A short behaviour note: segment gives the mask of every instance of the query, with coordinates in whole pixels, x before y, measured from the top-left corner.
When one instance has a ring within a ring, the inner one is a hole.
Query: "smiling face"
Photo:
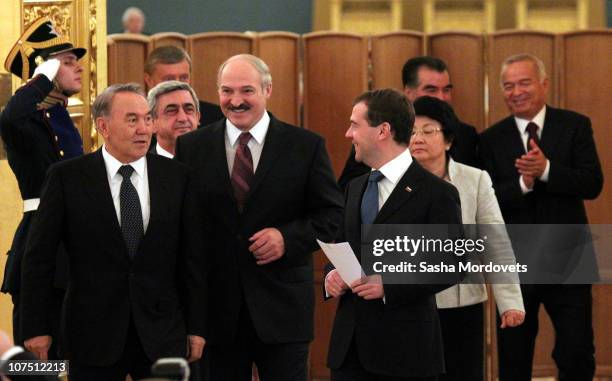
[[[156,132],[158,141],[163,148],[169,152],[174,153],[175,142],[177,137],[193,130],[197,127],[200,116],[196,109],[196,105],[189,91],[185,90],[177,90],[159,96],[156,108],[156,116],[154,119],[154,131]]]
[[[439,122],[426,116],[421,116],[417,115],[415,119],[415,123],[412,136],[411,136],[409,148],[412,156],[421,164],[446,162],[446,151],[450,148],[450,144],[445,141],[441,126]]]
[[[263,88],[261,75],[252,64],[242,59],[237,59],[227,63],[219,77],[218,89],[221,109],[230,122],[242,131],[248,131],[261,119],[266,108],[267,101],[271,94],[272,86],[271,84]]]
[[[60,66],[57,74],[55,78],[55,81],[60,89],[68,96],[74,95],[80,91],[82,86],[82,80],[81,75],[83,71],[83,67],[78,62],[76,55],[72,52],[64,52],[51,57],[60,60]]]
[[[537,66],[534,62],[528,61],[517,61],[506,66],[502,76],[502,84],[504,100],[511,113],[517,117],[524,119],[531,120],[545,106],[548,89],[548,78],[540,79]]]
[[[152,124],[151,117],[146,100],[142,95],[131,92],[119,92],[114,95],[110,109],[110,115],[97,118],[96,123],[98,128],[105,140],[106,148],[111,155],[124,164],[132,162],[137,160],[145,155],[149,147],[152,133]]]
[[[350,119],[350,125],[345,134],[346,138],[350,139],[355,149],[355,160],[366,164],[367,165],[372,166],[374,156],[376,152],[377,142],[380,135],[380,128],[377,126],[370,126],[367,117],[368,107],[364,102],[360,102],[353,107],[352,113]]]

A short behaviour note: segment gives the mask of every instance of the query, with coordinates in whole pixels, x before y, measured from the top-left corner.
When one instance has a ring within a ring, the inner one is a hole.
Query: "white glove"
[[[56,58],[52,58],[42,63],[36,67],[33,77],[39,74],[45,75],[49,80],[49,81],[53,81],[57,74],[60,66],[60,61]]]

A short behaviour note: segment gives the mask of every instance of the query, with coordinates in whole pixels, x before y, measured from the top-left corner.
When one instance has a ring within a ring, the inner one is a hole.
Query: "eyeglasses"
[[[417,129],[413,129],[411,133],[411,137],[415,137],[420,134],[421,134],[425,137],[429,137],[433,136],[436,132],[443,130],[439,127],[425,126],[425,127],[419,130]]]

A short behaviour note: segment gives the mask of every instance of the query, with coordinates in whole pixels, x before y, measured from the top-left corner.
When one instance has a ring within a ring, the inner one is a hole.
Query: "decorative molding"
[[[50,5],[49,2],[44,3],[38,2],[25,2],[23,10],[23,21],[24,25],[29,25],[40,17],[46,16],[51,19],[56,29],[62,34],[66,36],[70,36],[71,24],[72,17],[71,12],[71,2],[57,2],[57,5]]]
[[[90,73],[89,80],[89,105],[92,105],[98,93],[98,70],[97,51],[98,47],[97,32],[97,4],[96,0],[90,0],[89,9],[89,45],[88,52],[90,53],[89,66]],[[91,151],[97,150],[98,146],[98,140],[97,131],[95,127],[95,122],[91,119],[89,128],[90,132],[89,137],[91,141]]]

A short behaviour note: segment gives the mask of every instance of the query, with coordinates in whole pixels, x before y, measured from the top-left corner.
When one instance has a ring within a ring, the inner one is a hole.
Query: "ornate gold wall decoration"
[[[96,1],[91,1],[89,8],[89,48],[90,56],[89,67],[90,71],[89,90],[89,105],[93,104],[98,93],[97,68],[97,50],[98,46],[97,35],[97,6]],[[97,131],[95,128],[95,123],[92,118],[90,126],[91,151],[98,149],[98,142]]]
[[[25,26],[30,24],[37,19],[44,16],[49,17],[58,31],[62,34],[67,36],[71,36],[70,32],[71,30],[71,21],[72,5],[71,1],[67,1],[58,3],[53,1],[52,5],[39,2],[34,3],[24,2],[23,16],[24,18],[23,22]]]

